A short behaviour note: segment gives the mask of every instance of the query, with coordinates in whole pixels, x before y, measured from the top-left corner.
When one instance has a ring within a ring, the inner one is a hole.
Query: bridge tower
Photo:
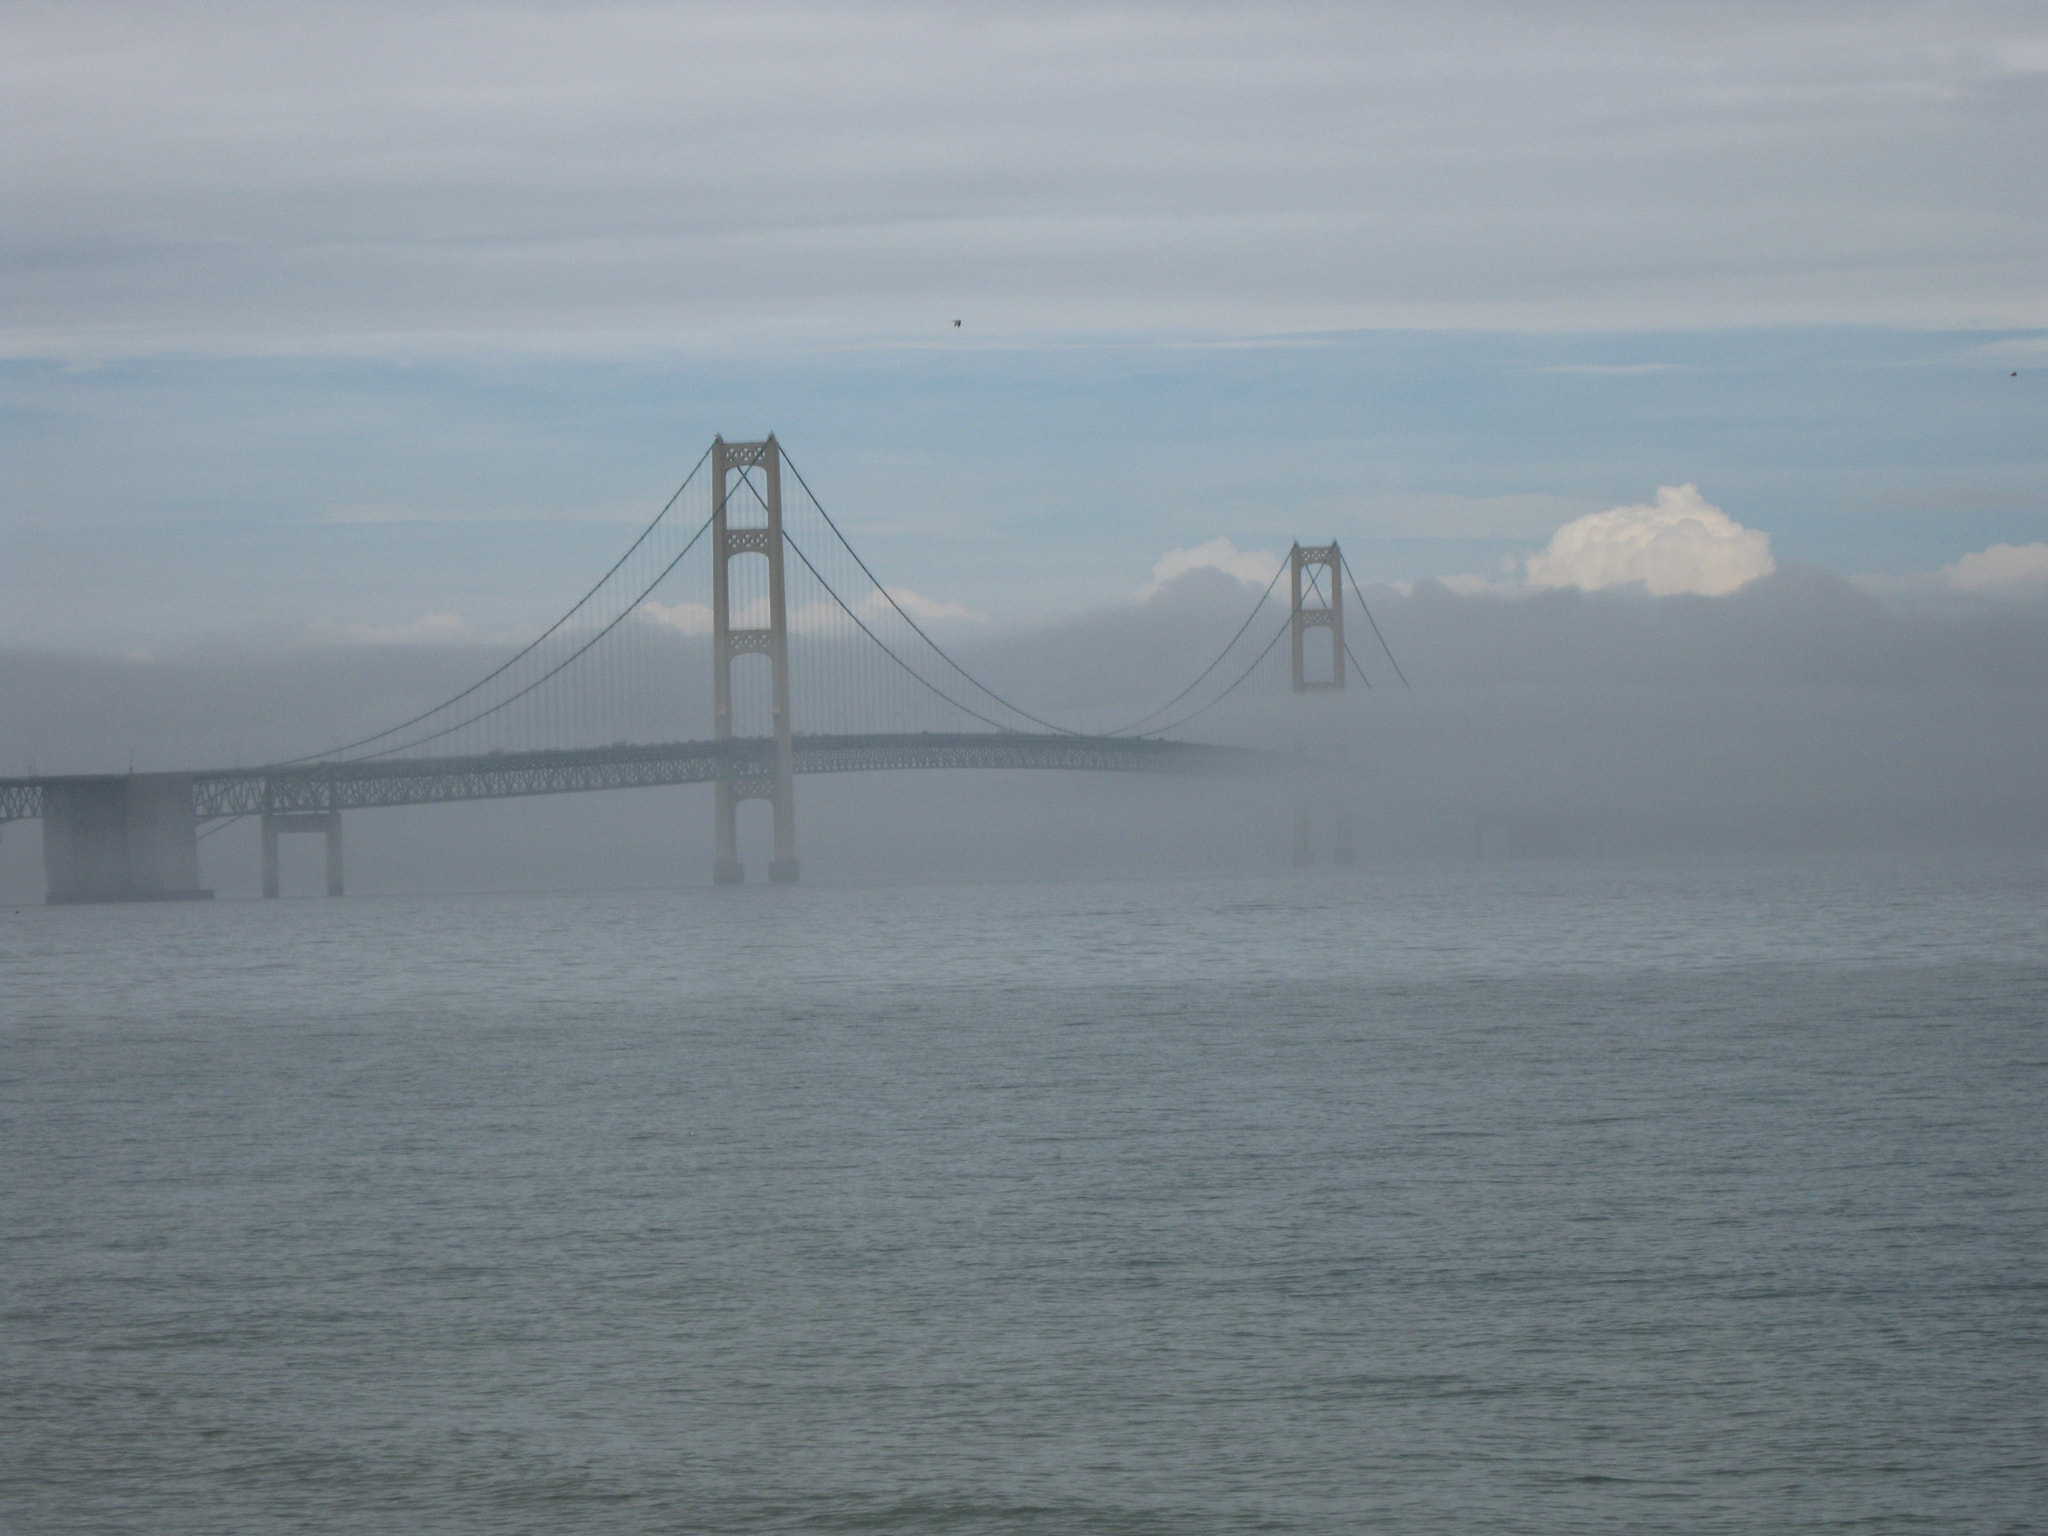
[[[1346,689],[1348,652],[1343,634],[1342,555],[1335,540],[1325,545],[1293,544],[1290,555],[1290,573],[1292,692],[1296,694],[1340,694]],[[1329,851],[1334,864],[1350,865],[1355,858],[1349,812],[1340,804],[1331,808]],[[1334,767],[1342,764],[1344,753],[1341,721],[1328,717],[1316,723],[1328,729],[1319,743],[1304,742],[1305,755],[1323,756]],[[1293,862],[1298,867],[1312,866],[1317,860],[1310,809],[1304,803],[1297,808]],[[1311,630],[1328,635],[1329,659],[1326,673],[1314,653],[1322,648],[1309,639]]]
[[[737,843],[737,806],[745,799],[767,799],[773,810],[773,854],[768,871],[770,882],[795,882],[799,869],[795,848],[792,737],[779,447],[772,433],[763,441],[731,444],[718,437],[712,447],[713,544],[712,559],[715,738],[721,741],[732,739],[735,663],[744,655],[765,654],[769,659],[774,763],[769,772],[734,773],[715,782],[715,884],[738,884],[746,878]],[[734,627],[732,615],[730,562],[750,553],[766,556],[768,623],[765,627]],[[728,476],[760,468],[764,483],[758,501],[750,494],[729,501]]]
[[[1343,690],[1347,682],[1341,586],[1341,554],[1335,541],[1322,547],[1294,544],[1290,553],[1292,670],[1292,691],[1296,694]],[[1330,664],[1328,677],[1312,678],[1308,647],[1307,636],[1311,629],[1323,629],[1329,632]],[[1304,601],[1316,597],[1320,602]]]

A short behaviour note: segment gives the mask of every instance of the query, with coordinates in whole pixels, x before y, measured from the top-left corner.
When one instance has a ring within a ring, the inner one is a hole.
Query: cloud
[[[1465,573],[1439,578],[1437,584],[1449,591],[1462,596],[1497,595],[1517,595],[1526,591],[1526,587],[1511,576],[1497,580],[1473,573]],[[1398,584],[1394,588],[1405,596],[1412,590],[1413,584]]]
[[[1952,564],[1934,573],[1950,590],[1973,593],[2000,593],[2024,590],[2048,589],[2048,543],[2037,542],[2021,546],[1997,542],[1983,550],[1966,554]]]
[[[1426,6],[834,6],[790,0],[751,6],[218,5],[165,0],[152,5],[14,5],[5,12],[10,266],[6,347],[33,356],[357,348],[381,354],[517,340],[623,353],[703,336],[811,341],[839,332],[934,341],[1152,327],[1247,333],[1422,325],[1651,325],[1819,320],[2026,324],[2044,312],[2036,181],[1970,174],[1974,167],[2029,163],[2041,113],[2028,62],[2048,50],[2037,8],[1974,0],[1927,6],[1518,7],[1468,0]],[[679,92],[677,74],[697,58],[723,61]]]
[[[641,603],[637,611],[655,623],[684,635],[699,635],[711,633],[713,617],[710,605],[687,601],[670,605],[648,600]]]
[[[1228,538],[1217,538],[1196,547],[1170,550],[1154,564],[1151,582],[1134,595],[1140,599],[1149,598],[1175,579],[1191,571],[1209,569],[1218,570],[1241,581],[1262,586],[1272,579],[1281,557],[1262,550],[1239,551]]]
[[[1527,559],[1527,573],[1531,585],[1592,590],[1639,582],[1654,595],[1696,594],[1715,596],[1730,593],[1776,570],[1766,533],[1741,526],[1703,498],[1695,485],[1659,488],[1655,503],[1623,506],[1577,518],[1557,530],[1546,550]]]
[[[895,606],[912,618],[923,621],[960,621],[976,623],[988,623],[988,616],[958,603],[926,597],[906,587],[891,585],[886,587],[887,598],[881,591],[873,591],[855,606],[864,618],[881,618],[892,611],[891,598]]]
[[[1856,586],[1876,595],[1909,599],[1940,601],[1955,598],[1982,598],[1991,599],[2048,595],[2048,543],[2037,542],[2024,545],[1994,543],[1982,550],[1966,553],[1954,562],[1934,570],[1901,575],[1861,574],[1850,578]]]

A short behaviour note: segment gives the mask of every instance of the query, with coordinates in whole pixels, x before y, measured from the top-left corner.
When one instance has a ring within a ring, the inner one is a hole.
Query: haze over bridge
[[[342,813],[384,807],[698,783],[714,786],[715,882],[743,881],[736,808],[750,798],[768,802],[773,818],[772,882],[797,879],[793,781],[797,775],[909,769],[1025,769],[1184,774],[1265,774],[1300,766],[1293,755],[1167,737],[1267,674],[1291,693],[1339,693],[1364,671],[1344,636],[1346,570],[1338,545],[1294,546],[1241,626],[1188,685],[1149,713],[1106,730],[1062,724],[1022,708],[969,671],[918,622],[923,599],[877,580],[770,436],[755,443],[715,441],[681,487],[604,576],[542,634],[468,687],[391,725],[306,756],[258,766],[107,775],[36,776],[0,780],[0,823],[41,817],[50,902],[196,899],[210,895],[199,883],[197,840],[234,819],[261,817],[265,896],[279,893],[277,838],[302,831],[325,836],[328,893],[342,894]],[[711,733],[685,740],[538,745],[611,732],[645,706],[665,634],[709,642]],[[709,536],[709,603],[691,602],[685,559]],[[1349,861],[1349,828],[1338,811],[1326,833],[1333,858]],[[1305,807],[1296,817],[1296,860],[1311,861],[1315,844]],[[1261,646],[1276,587],[1290,575],[1287,607]],[[799,519],[785,518],[784,468],[795,478]],[[862,728],[797,733],[796,718]],[[880,730],[879,723],[953,727]]]

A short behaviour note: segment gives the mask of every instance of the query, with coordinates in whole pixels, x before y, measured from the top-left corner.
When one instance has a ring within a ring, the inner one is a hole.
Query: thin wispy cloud
[[[1861,575],[1854,579],[1867,590],[1886,595],[2000,603],[2011,600],[2034,601],[2048,598],[2048,542],[2037,541],[2021,545],[2001,542],[1965,554],[1957,560],[1934,570],[1900,576]]]
[[[2048,136],[2048,16],[2011,5],[1814,4],[1795,7],[1444,6],[523,6],[363,4],[340,8],[175,4],[11,6],[5,20],[8,233],[5,344],[16,355],[64,357],[174,348],[407,350],[549,343],[613,352],[725,337],[760,347],[863,335],[948,341],[1098,331],[1295,332],[1374,325],[1614,326],[1817,320],[2010,325],[2048,322],[2048,193],[2031,148]]]
[[[2000,592],[2018,590],[2048,593],[2048,543],[2036,542],[2023,546],[2001,543],[1965,555],[1936,574],[1954,590],[1969,592]]]

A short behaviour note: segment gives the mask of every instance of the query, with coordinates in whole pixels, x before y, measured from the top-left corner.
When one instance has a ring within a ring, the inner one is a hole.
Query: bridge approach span
[[[768,777],[775,771],[776,742],[770,736],[701,741],[428,758],[192,771],[189,775],[193,818],[200,822],[259,814],[284,815]],[[1270,752],[1167,740],[1021,733],[799,735],[792,739],[797,774],[907,769],[1024,769],[1224,775],[1264,774],[1293,767],[1293,758]],[[46,790],[84,780],[55,776],[0,780],[0,822],[42,817]]]

